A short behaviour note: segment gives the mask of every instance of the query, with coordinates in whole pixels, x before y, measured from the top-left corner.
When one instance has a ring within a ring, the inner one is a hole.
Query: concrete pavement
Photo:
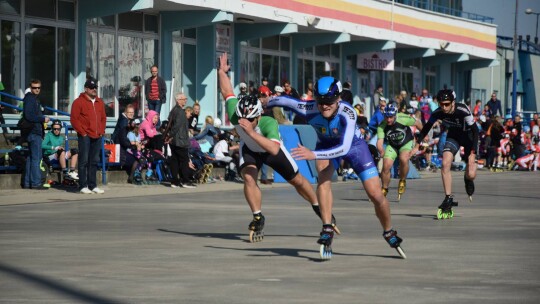
[[[480,171],[476,182],[477,188],[473,203],[467,203],[461,172],[453,172],[456,198],[459,202],[454,219],[439,221],[433,218],[443,197],[440,175],[427,173],[420,180],[408,180],[408,189],[400,203],[396,202],[397,180],[393,180],[389,194],[395,228],[404,239],[403,247],[409,259],[403,260],[383,241],[381,228],[359,182],[339,182],[334,184],[335,214],[343,234],[335,239],[333,260],[320,262],[316,241],[320,230],[320,222],[307,203],[301,200],[292,187],[284,185],[263,186],[263,211],[267,220],[264,242],[249,244],[247,226],[251,216],[239,184],[225,182],[201,186],[196,189],[174,189],[156,186],[107,185],[105,195],[84,195],[56,191],[0,190],[0,303],[483,303],[540,303],[540,263],[538,258],[540,225],[540,174],[531,172],[492,173]]]

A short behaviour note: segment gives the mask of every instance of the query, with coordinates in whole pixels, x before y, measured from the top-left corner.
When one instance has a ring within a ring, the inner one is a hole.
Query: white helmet
[[[242,98],[237,104],[236,109],[236,113],[239,118],[245,118],[247,119],[259,117],[263,113],[262,105],[259,99],[255,96],[251,95],[247,95]]]
[[[219,128],[221,127],[222,123],[221,119],[219,118],[215,118],[214,121],[214,127]]]
[[[276,92],[283,93],[284,91],[283,87],[282,87],[278,85],[277,84],[274,88],[275,93]]]

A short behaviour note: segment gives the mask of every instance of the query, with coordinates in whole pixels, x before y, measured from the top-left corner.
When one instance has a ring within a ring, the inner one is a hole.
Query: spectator
[[[215,157],[216,161],[220,161],[226,163],[229,170],[235,171],[237,167],[238,163],[239,155],[239,145],[231,145],[231,137],[234,138],[233,136],[227,133],[221,133],[218,137],[219,141],[215,145],[212,151]]]
[[[49,117],[42,115],[41,104],[38,95],[40,94],[42,85],[41,81],[37,79],[30,80],[30,92],[25,94],[23,101],[24,105],[23,110],[23,117],[30,122],[33,123],[33,127],[27,137],[29,151],[30,153],[26,161],[26,166],[24,178],[23,187],[27,189],[46,190],[51,186],[42,183],[42,179],[40,165],[42,158],[42,145],[43,123],[49,122]]]
[[[286,95],[292,97],[296,99],[300,99],[300,96],[296,89],[293,88],[288,80],[286,80],[283,82],[283,86],[284,92],[281,94]]]
[[[243,82],[242,81],[239,85],[240,92],[237,97],[239,100],[245,96],[247,96],[248,95],[247,90],[247,84]]]
[[[410,98],[409,105],[414,109],[413,113],[415,113],[418,108],[418,104],[419,104],[416,93],[414,92],[412,92],[410,96]]]
[[[71,112],[71,124],[77,133],[78,137],[79,161],[78,165],[79,181],[79,189],[81,194],[89,194],[94,193],[101,194],[105,191],[97,187],[97,179],[96,175],[102,138],[105,133],[106,120],[105,107],[103,100],[97,96],[97,81],[94,79],[88,79],[84,85],[84,92],[73,102]]]
[[[268,88],[272,87],[271,86],[268,80],[268,77],[263,77],[261,81],[262,86],[264,86]],[[273,94],[269,88],[270,92],[270,95],[274,95]]]
[[[200,110],[200,105],[199,103],[195,103],[192,108],[193,108],[193,111],[190,119],[188,120],[189,130],[193,136],[197,134],[201,131],[200,130],[198,127]]]
[[[368,122],[367,117],[364,116],[364,109],[361,104],[356,104],[354,107],[357,113],[357,122],[356,122],[359,128],[361,134],[361,138],[368,140],[367,136],[368,126]]]
[[[353,95],[351,91],[343,89],[343,91],[341,93],[341,100],[348,103],[348,104],[352,106],[353,102]],[[314,99],[310,99],[308,100],[312,100]]]
[[[532,130],[533,128],[533,127],[538,125],[538,121],[539,117],[538,113],[534,113],[529,125]]]
[[[378,107],[373,114],[371,118],[368,126],[370,131],[372,135],[376,135],[378,126],[384,119],[383,111],[387,104],[386,98],[382,97],[381,98],[378,103]]]
[[[120,116],[118,120],[112,135],[111,140],[115,143],[120,143],[120,138],[118,138],[120,132],[123,128],[127,127],[128,123],[129,120],[134,118],[135,110],[134,106],[132,104],[128,104],[125,108],[124,112]]]
[[[373,100],[371,108],[372,112],[374,112],[377,110],[376,106],[382,98],[384,98],[383,88],[382,84],[379,84],[375,90],[373,96]],[[386,104],[385,105],[386,107]]]
[[[280,124],[291,125],[292,123],[285,115],[284,111],[282,107],[273,107],[272,109],[273,117],[277,120],[279,125]],[[278,97],[282,95],[284,91],[283,87],[275,85],[274,90],[274,97]]]
[[[433,99],[431,95],[429,95],[428,90],[424,88],[422,91],[422,94],[419,99],[419,108],[422,113],[422,123],[425,124],[429,119],[431,115],[432,110],[431,107],[432,102],[433,104]],[[439,106],[435,104],[436,105],[435,109]]]
[[[117,137],[118,142],[120,145],[120,162],[121,166],[125,169],[129,177],[127,181],[129,183],[134,183],[134,176],[137,169],[140,165],[135,155],[131,153],[128,153],[128,151],[137,150],[136,146],[132,145],[131,141],[128,137],[128,133],[136,128],[138,123],[138,119],[134,119],[130,118],[127,123],[127,125],[119,130]]]
[[[150,110],[147,114],[144,121],[141,123],[139,131],[140,140],[143,142],[147,142],[151,140],[154,136],[158,134],[158,132],[156,128],[158,123],[159,115],[159,113],[153,110]]]
[[[493,116],[490,108],[487,104],[483,106],[485,107],[484,108],[482,112],[482,115],[486,116],[486,118],[490,118],[495,116],[494,115]]]
[[[158,67],[155,65],[153,65],[150,70],[152,76],[147,79],[145,83],[146,94],[146,98],[148,105],[148,109],[157,112],[158,116],[158,121],[157,125],[159,126],[159,116],[161,109],[161,105],[166,102],[167,87],[165,82],[158,74]]]
[[[310,80],[307,84],[306,91],[304,95],[306,96],[302,99],[305,100],[312,100],[314,99],[313,92],[313,82],[311,81]]]
[[[482,103],[480,99],[477,99],[475,103],[475,107],[473,109],[473,116],[474,116],[477,121],[479,117],[481,114],[482,116],[482,110],[481,112],[482,107]]]
[[[65,151],[65,139],[61,132],[62,128],[62,123],[58,120],[54,120],[51,126],[51,131],[46,134],[44,139],[42,143],[43,155],[51,161],[58,161],[62,171],[64,177],[68,177],[75,180],[78,180],[78,175],[75,171],[77,164],[77,150],[73,149],[70,151]],[[68,171],[67,161],[70,160],[69,169]]]
[[[210,146],[214,146],[215,142],[214,138],[217,137],[218,133],[217,129],[214,126],[214,120],[212,116],[206,116],[205,120],[205,124],[203,128],[200,133],[193,137],[197,140],[201,140],[203,139],[207,141],[210,145]]]
[[[197,186],[190,182],[190,168],[194,168],[189,157],[189,151],[190,143],[188,127],[188,122],[184,108],[187,101],[187,97],[184,94],[180,93],[176,95],[176,104],[169,114],[168,119],[170,128],[165,136],[171,138],[165,142],[170,144],[171,151],[170,166],[173,177],[173,181],[170,183],[172,188],[180,187],[187,188],[194,188]]]
[[[491,99],[488,100],[486,104],[489,107],[491,116],[492,115],[498,115],[498,114],[502,116],[501,100],[497,99],[497,95],[494,91],[491,96]]]

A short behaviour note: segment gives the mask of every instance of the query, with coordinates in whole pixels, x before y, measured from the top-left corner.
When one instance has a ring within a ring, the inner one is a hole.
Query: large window
[[[242,43],[243,47],[241,52],[240,63],[240,74],[235,85],[241,82],[248,84],[248,90],[256,90],[262,83],[262,79],[266,77],[268,80],[268,87],[273,91],[275,85],[281,85],[284,80],[290,80],[290,60],[289,56],[290,42],[290,38],[286,36],[272,36],[259,39],[250,40]]]
[[[140,13],[126,13],[114,16],[106,16],[87,20],[88,30],[86,43],[87,47],[86,61],[87,63],[86,76],[97,78],[99,85],[98,95],[105,101],[107,117],[117,117],[129,103],[134,105],[137,117],[143,117],[147,109],[144,96],[144,83],[146,78],[150,77],[150,66],[157,64],[158,42],[156,30],[158,26],[158,16],[148,15]]]
[[[5,92],[15,96],[22,97],[31,79],[39,79],[42,83],[42,89],[40,93],[40,100],[44,106],[65,112],[69,112],[69,102],[74,99],[75,59],[75,0],[0,0],[0,30],[1,34],[0,47],[0,76],[5,88]],[[5,98],[4,100],[14,105],[19,103],[15,100]],[[5,109],[4,114],[11,114],[17,112],[11,109]],[[46,115],[57,115],[53,112],[46,111]]]
[[[15,22],[2,20],[0,24],[1,36],[0,44],[1,48],[1,58],[0,62],[2,81],[5,88],[5,92],[16,96],[20,95],[21,89],[23,86],[21,80],[21,43],[20,39],[21,35],[21,27],[19,22]],[[2,98],[2,101],[11,103],[15,106],[19,103],[11,99]],[[17,113],[17,111],[10,109],[4,109],[2,113]]]
[[[25,78],[24,85],[27,85],[31,79],[39,79],[42,83],[42,88],[40,92],[40,99],[43,106],[54,107],[55,59],[56,46],[55,43],[55,28],[51,27],[32,24],[26,24],[24,33],[25,35]]]
[[[196,76],[196,65],[192,63],[196,62],[197,55],[196,48],[196,29],[185,29],[181,30],[173,31],[173,37],[172,60],[173,64],[172,75],[174,78],[174,84],[170,91],[173,97],[182,91],[188,99],[187,105],[192,105],[196,100],[197,85]],[[172,105],[175,102],[173,98]]]
[[[331,76],[339,78],[341,74],[339,61],[340,55],[340,49],[339,45],[323,45],[319,46],[305,48],[298,53],[298,68],[302,67],[302,73],[298,72],[297,87],[296,88],[300,95],[307,92],[308,86],[319,78],[325,76]]]

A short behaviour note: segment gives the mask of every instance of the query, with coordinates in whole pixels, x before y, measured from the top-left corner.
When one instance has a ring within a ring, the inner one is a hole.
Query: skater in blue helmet
[[[321,245],[320,252],[323,259],[331,257],[331,246],[333,235],[333,229],[331,225],[331,214],[333,199],[331,180],[334,172],[339,166],[339,162],[341,158],[349,162],[360,178],[368,196],[374,205],[377,216],[383,228],[383,235],[390,246],[397,249],[401,256],[406,257],[400,247],[402,239],[397,236],[397,232],[392,227],[389,203],[381,191],[381,185],[377,168],[366,142],[360,138],[356,123],[357,116],[355,111],[347,102],[341,102],[340,94],[342,90],[341,82],[333,77],[326,76],[319,79],[314,86],[315,101],[302,101],[282,96],[271,99],[268,103],[268,107],[277,106],[289,108],[305,118],[310,125],[314,127],[318,137],[317,147],[313,151],[301,145],[293,149],[291,155],[298,160],[316,160],[318,175],[317,195],[321,208],[323,223],[321,238],[317,241]]]

